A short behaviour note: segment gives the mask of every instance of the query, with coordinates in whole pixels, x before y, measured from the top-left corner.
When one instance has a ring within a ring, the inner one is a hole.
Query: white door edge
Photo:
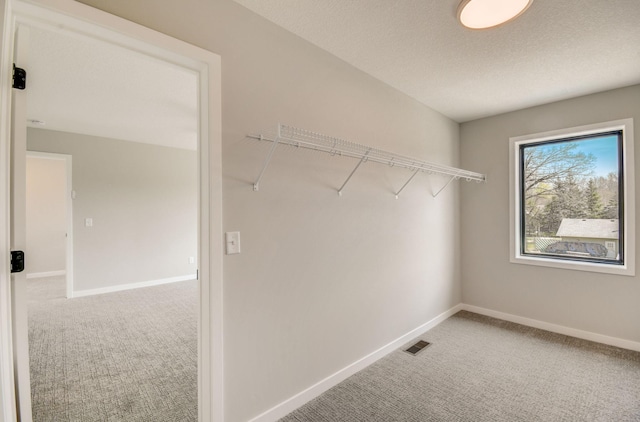
[[[0,342],[0,422],[14,422],[17,418],[17,413],[15,389],[15,379],[13,363],[12,312],[11,303],[10,246],[10,222],[9,218],[10,196],[9,186],[10,182],[9,164],[10,160],[11,118],[11,86],[14,38],[13,33],[13,18],[9,0],[0,0],[0,17],[2,21],[2,32],[0,32],[0,156],[1,161],[0,168],[0,237]]]
[[[10,222],[10,245],[13,250],[27,251],[26,244],[26,175],[27,113],[27,93],[23,90],[14,90],[12,97],[11,136],[10,181],[10,209],[11,213]],[[22,271],[11,275],[11,292],[14,365],[14,373],[16,377],[16,397],[18,405],[18,419],[22,422],[32,422],[32,416],[29,357],[26,273]],[[24,68],[29,67],[30,41],[30,31],[28,27],[18,25],[15,35],[14,60],[17,67]],[[27,269],[29,263],[25,260]]]

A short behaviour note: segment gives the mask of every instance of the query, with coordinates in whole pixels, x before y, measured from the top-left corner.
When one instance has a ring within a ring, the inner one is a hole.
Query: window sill
[[[610,274],[614,275],[635,276],[635,268],[631,265],[626,264],[622,265],[616,264],[609,264],[593,262],[588,262],[564,260],[560,260],[551,258],[528,256],[517,254],[511,257],[510,262],[516,264],[520,264],[546,267],[569,270],[583,271]]]

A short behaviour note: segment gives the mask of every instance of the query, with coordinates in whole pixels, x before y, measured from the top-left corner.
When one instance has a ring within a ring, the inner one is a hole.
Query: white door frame
[[[199,118],[198,165],[199,183],[198,207],[199,233],[199,297],[198,352],[198,413],[200,422],[222,422],[224,417],[223,400],[223,352],[222,241],[222,192],[221,143],[221,63],[218,55],[85,5],[71,0],[0,0],[0,16],[3,24],[0,38],[0,157],[0,226],[0,422],[12,422],[16,420],[13,362],[11,322],[9,243],[10,224],[9,219],[9,153],[10,139],[12,58],[15,28],[21,24],[82,33],[192,70],[199,76]]]
[[[12,95],[10,161],[10,187],[11,191],[10,218],[10,246],[16,250],[26,251],[26,165],[27,131],[26,123],[27,117],[27,95],[25,91],[15,90]],[[32,422],[32,411],[30,381],[28,332],[27,291],[26,273],[11,274],[11,292],[14,365],[14,373],[16,377],[16,400],[18,408],[18,420]],[[28,67],[29,63],[30,39],[30,29],[25,26],[18,26],[15,33],[13,60],[17,66]],[[24,270],[30,268],[27,261]]]
[[[10,171],[11,109],[11,87],[12,70],[8,65],[13,59],[14,28],[11,24],[11,11],[9,0],[0,0],[0,16],[2,20],[2,31],[0,35],[0,166],[0,214],[0,257],[0,422],[14,422],[17,418],[15,383],[13,360],[12,314],[11,300],[12,296],[9,253],[10,249]]]
[[[66,295],[67,299],[73,297],[73,260],[74,256],[73,245],[73,221],[72,176],[72,155],[66,154],[34,151],[26,150],[27,158],[31,157],[45,159],[63,161],[65,166],[65,216],[66,234],[65,243],[66,247],[65,254],[65,273]]]

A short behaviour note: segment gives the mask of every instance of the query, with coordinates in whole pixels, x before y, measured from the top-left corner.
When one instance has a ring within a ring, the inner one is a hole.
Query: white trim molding
[[[185,281],[196,280],[196,274],[190,274],[192,275],[179,276],[161,279],[132,283],[122,284],[101,288],[85,290],[73,291],[71,297],[76,298],[101,294],[116,292],[140,288],[149,287],[172,283]]]
[[[12,422],[17,420],[17,413],[15,387],[15,376],[13,362],[12,313],[11,300],[12,296],[9,253],[10,249],[10,180],[9,167],[11,120],[11,88],[12,70],[9,66],[13,61],[13,16],[10,0],[0,0],[0,150],[0,288],[0,422]]]
[[[640,352],[640,342],[633,341],[609,336],[546,322],[502,312],[466,304],[461,304],[461,310],[467,311],[531,327],[555,333],[621,348]]]
[[[351,376],[418,337],[439,324],[451,316],[462,310],[462,305],[459,304],[444,312],[434,318],[369,354],[331,375],[281,403],[248,421],[251,422],[270,422],[278,420]]]
[[[52,277],[63,276],[67,275],[66,270],[59,270],[57,271],[51,271],[35,273],[27,273],[26,278],[28,279],[43,278]]]

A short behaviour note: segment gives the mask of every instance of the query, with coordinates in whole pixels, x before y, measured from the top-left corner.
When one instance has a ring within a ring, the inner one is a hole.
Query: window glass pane
[[[525,144],[520,146],[521,202],[521,254],[526,255],[536,255],[560,259],[594,261],[615,264],[623,264],[622,235],[622,180],[621,155],[622,135],[621,130],[588,136]]]

